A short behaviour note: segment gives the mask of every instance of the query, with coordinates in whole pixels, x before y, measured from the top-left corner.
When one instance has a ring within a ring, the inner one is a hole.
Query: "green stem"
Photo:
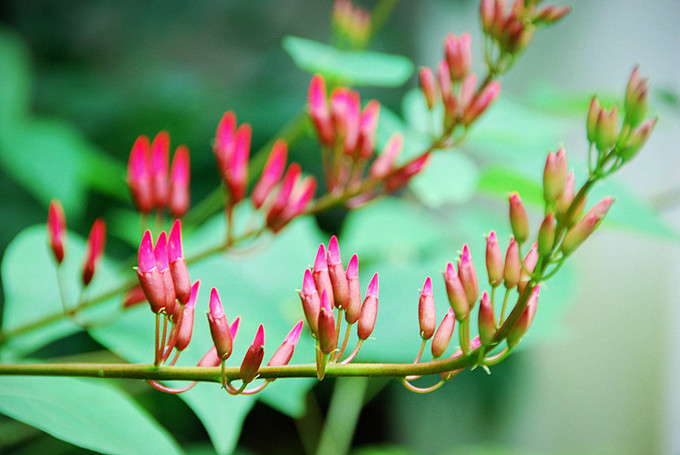
[[[356,378],[340,378],[336,381],[330,403],[329,408],[316,453],[322,455],[331,453],[340,455],[348,453],[363,405],[368,383],[368,378],[364,377]]]

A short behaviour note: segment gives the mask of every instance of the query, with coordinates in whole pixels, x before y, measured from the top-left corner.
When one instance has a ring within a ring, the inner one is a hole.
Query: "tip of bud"
[[[461,264],[466,264],[472,261],[471,254],[469,250],[468,244],[464,244],[460,259],[461,260]]]
[[[448,262],[446,267],[445,274],[445,278],[449,278],[455,276],[457,276],[457,273],[452,263],[450,262]]]
[[[142,272],[148,272],[152,270],[156,265],[152,239],[150,230],[146,230],[144,234],[141,242],[139,247],[138,256],[138,260],[139,270]]]
[[[377,298],[378,298],[379,290],[378,278],[378,274],[376,273],[371,280],[367,288],[366,294],[367,296],[371,295],[376,297]]]
[[[432,295],[433,293],[432,285],[431,281],[431,277],[428,276],[426,279],[421,292],[421,295]]]
[[[168,254],[167,243],[167,237],[165,232],[162,232],[157,240],[154,250],[154,254],[156,263],[161,271],[165,270],[169,268]]]
[[[321,300],[321,306],[320,310],[325,312],[328,313],[332,314],[333,308],[328,297],[326,290],[325,289],[322,291]]]
[[[288,334],[285,339],[285,342],[289,342],[290,343],[294,346],[298,343],[301,333],[303,325],[303,320],[300,320]]]
[[[327,264],[326,259],[325,248],[323,244],[320,244],[317,253],[314,264],[314,269],[315,271],[319,270],[323,270],[327,269]]]
[[[230,326],[230,334],[233,340],[236,336],[238,332],[240,324],[240,320],[241,320],[240,316],[237,316],[234,320]]]
[[[357,278],[358,278],[358,257],[355,253],[351,258],[348,264],[346,272],[346,276],[348,279]]]
[[[317,292],[315,283],[313,277],[312,273],[309,269],[305,269],[303,281],[303,287],[302,292],[306,295],[310,295]]]
[[[253,342],[253,346],[258,346],[262,348],[263,348],[265,343],[264,332],[264,328],[262,324],[260,324],[257,331]]]
[[[183,258],[182,248],[181,231],[181,222],[178,218],[173,224],[168,239],[167,249],[168,253],[168,261],[171,263],[178,259]]]
[[[219,318],[225,315],[222,303],[216,288],[212,288],[211,291],[209,308],[210,314],[213,318]]]
[[[186,305],[186,307],[194,307],[196,302],[197,297],[200,286],[200,280],[197,280],[191,287],[191,294],[189,300]]]
[[[341,263],[341,257],[337,238],[334,234],[330,239],[328,246],[327,255],[327,264],[335,265]]]

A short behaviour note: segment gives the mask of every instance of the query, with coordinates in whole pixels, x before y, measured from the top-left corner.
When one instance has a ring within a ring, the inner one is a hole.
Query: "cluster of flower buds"
[[[333,7],[332,20],[332,25],[340,48],[361,49],[366,45],[370,37],[371,29],[371,17],[369,12],[356,6],[349,0],[335,0]]]
[[[150,213],[153,209],[158,210],[168,209],[173,217],[180,218],[187,212],[190,204],[190,190],[189,186],[190,176],[189,151],[187,147],[183,145],[178,146],[173,157],[171,167],[169,163],[170,137],[166,131],[160,131],[150,144],[148,137],[143,135],[139,136],[133,145],[128,164],[128,173],[127,180],[134,203],[139,211],[146,214]]]
[[[446,138],[452,133],[455,126],[460,124],[467,127],[479,117],[499,95],[501,87],[499,81],[491,81],[484,85],[478,87],[477,76],[471,72],[472,63],[471,40],[469,33],[463,33],[458,37],[452,33],[447,36],[445,42],[445,57],[438,63],[436,71],[436,78],[431,68],[425,66],[420,68],[419,75],[420,86],[430,111],[440,100],[444,107],[444,130]]]
[[[623,124],[619,123],[618,106],[613,106],[608,110],[601,105],[597,97],[592,98],[587,120],[587,136],[589,143],[596,145],[599,161],[611,151],[624,162],[632,158],[644,144],[651,133],[656,123],[656,118],[646,118],[648,103],[648,93],[647,80],[640,77],[639,68],[635,67],[631,75],[626,90],[624,105],[625,113]]]
[[[323,167],[326,186],[329,192],[337,194],[349,194],[354,196],[353,202],[362,203],[376,197],[374,188],[361,192],[362,186],[366,180],[366,169],[375,154],[376,135],[380,105],[376,100],[369,101],[362,110],[359,94],[345,87],[339,87],[333,90],[328,100],[325,79],[319,74],[315,74],[311,81],[308,93],[308,110],[320,142],[324,145]],[[368,169],[368,180],[373,184],[382,183],[385,191],[392,192],[404,186],[414,175],[423,170],[429,159],[429,153],[425,153],[400,166],[395,165],[402,148],[403,138],[396,133],[388,142],[382,152],[377,156]]]
[[[530,43],[537,25],[549,25],[564,17],[571,9],[565,6],[547,5],[538,9],[536,0],[515,0],[508,9],[507,0],[482,0],[480,8],[480,16],[484,33],[497,43],[502,54],[515,55],[521,52]]]
[[[98,218],[93,224],[86,245],[86,250],[81,271],[81,280],[83,287],[87,287],[93,279],[97,266],[104,254],[106,238],[106,225],[104,219]],[[47,232],[48,244],[56,261],[58,266],[63,262],[65,254],[66,232],[66,221],[64,211],[61,203],[57,200],[52,200],[48,209]]]
[[[378,274],[374,275],[368,286],[362,303],[358,269],[358,256],[353,254],[345,270],[342,262],[337,238],[333,235],[329,242],[327,253],[323,243],[319,246],[313,268],[305,270],[302,289],[299,293],[305,317],[312,333],[324,358],[323,363],[317,363],[319,376],[323,377],[326,358],[332,362],[339,362],[347,344],[351,326],[358,322],[357,333],[359,341],[353,353],[342,362],[349,362],[356,356],[363,341],[369,337],[374,329],[378,306]],[[340,319],[343,313],[348,326],[345,339],[338,351]],[[334,311],[334,307],[338,309],[337,320]]]

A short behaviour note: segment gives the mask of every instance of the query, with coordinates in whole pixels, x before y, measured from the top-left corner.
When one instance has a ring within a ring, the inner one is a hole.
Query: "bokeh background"
[[[253,125],[255,150],[303,107],[309,75],[298,69],[280,45],[285,34],[328,41],[331,2],[285,0],[277,2],[228,1],[142,2],[4,0],[0,9],[0,34],[23,47],[29,70],[14,75],[28,91],[25,107],[37,117],[63,124],[88,146],[104,157],[95,170],[83,165],[90,177],[84,186],[65,180],[80,196],[68,205],[69,227],[85,235],[93,218],[103,212],[114,218],[130,208],[123,183],[124,167],[134,137],[170,130],[174,144],[186,143],[192,152],[192,193],[198,201],[218,184],[211,152],[211,139],[220,116],[228,108]],[[559,330],[495,368],[489,377],[481,371],[466,373],[436,393],[421,396],[408,393],[396,383],[370,385],[371,398],[358,422],[355,446],[390,444],[396,453],[434,453],[674,454],[680,452],[680,339],[679,244],[672,234],[660,235],[610,223],[574,256],[573,284]],[[680,231],[680,59],[678,55],[680,9],[675,1],[574,0],[572,13],[557,25],[537,33],[531,46],[503,81],[503,96],[517,114],[494,117],[521,131],[529,153],[539,157],[562,144],[568,149],[571,166],[584,170],[586,154],[585,115],[590,97],[596,93],[613,101],[622,96],[629,73],[637,63],[649,78],[652,113],[660,117],[655,133],[642,153],[618,176],[639,199],[649,202],[669,231]],[[408,56],[416,65],[437,63],[446,33],[472,31],[477,64],[482,54],[476,1],[398,2],[388,22],[371,44],[372,49]],[[16,151],[0,150],[0,250],[4,250],[22,228],[45,221],[48,200],[36,196],[36,179],[51,177],[17,173]],[[293,421],[260,403],[246,420],[239,446],[244,453],[295,453],[301,449]],[[136,395],[164,424],[180,429],[183,444],[210,453],[205,433],[188,408],[178,400],[139,388]],[[48,436],[20,427],[29,436],[15,450],[75,453],[81,451]],[[361,88],[362,98],[374,97],[398,113],[403,95],[417,84],[413,77],[401,88]],[[474,133],[467,151],[479,153],[481,164],[512,158],[493,150],[504,146],[501,140],[490,146]],[[108,249],[122,259],[131,251],[114,224]],[[53,165],[54,178],[84,177],[67,162]],[[295,149],[294,156],[301,161],[316,150],[311,140]],[[342,227],[342,215],[319,220],[324,229],[337,230]],[[314,389],[322,408],[326,406],[331,387],[324,383]],[[89,347],[94,343],[83,335],[68,342]],[[46,357],[74,346],[52,346]],[[533,170],[542,168],[541,158],[531,161]],[[18,425],[1,417],[0,425]],[[45,144],[45,159],[50,160],[49,144]]]

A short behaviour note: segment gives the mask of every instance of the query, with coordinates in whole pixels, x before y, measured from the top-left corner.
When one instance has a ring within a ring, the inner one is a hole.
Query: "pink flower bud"
[[[201,359],[196,366],[203,367],[215,367],[220,365],[221,360],[217,353],[215,346],[212,346]]]
[[[142,135],[138,137],[133,145],[128,164],[127,182],[130,190],[133,201],[138,210],[143,213],[149,213],[153,205],[153,197],[151,183],[151,166],[149,153],[149,141],[147,137]]]
[[[342,263],[337,238],[334,234],[329,241],[327,255],[327,263],[330,280],[333,290],[333,295],[335,307],[342,309],[346,308],[349,302],[349,290],[348,283]]]
[[[527,239],[529,235],[529,223],[526,211],[519,195],[517,192],[512,192],[509,198],[510,216],[511,227],[516,241],[520,244],[524,243]]]
[[[284,227],[289,222],[296,217],[305,213],[314,197],[316,189],[316,179],[312,176],[308,176],[300,181],[296,181],[295,185],[289,197],[288,202],[276,221],[272,221],[271,229],[275,233]]]
[[[626,162],[636,155],[640,148],[644,145],[655,126],[657,119],[655,118],[650,118],[643,122],[636,128],[631,133],[626,144],[620,154],[621,158]]]
[[[335,327],[335,322],[333,310],[330,300],[325,290],[321,293],[321,304],[318,321],[318,335],[319,348],[324,354],[328,354],[334,351],[337,346],[338,337]]]
[[[571,8],[567,6],[547,5],[536,13],[534,17],[534,23],[548,25],[553,23],[557,21],[563,17],[570,12]]]
[[[447,127],[452,125],[457,113],[458,107],[458,102],[454,94],[449,67],[446,60],[441,60],[437,67],[437,78],[445,110],[445,122]]]
[[[595,139],[596,147],[601,151],[606,151],[612,148],[616,144],[618,136],[619,130],[618,110],[617,106],[613,106],[611,110],[601,109],[599,113],[595,135]]]
[[[445,48],[446,60],[448,64],[451,79],[455,81],[461,81],[470,70],[472,63],[471,38],[469,33],[463,33],[459,38],[452,34],[447,35],[445,42]]]
[[[400,133],[395,133],[390,138],[380,154],[376,158],[369,170],[369,177],[375,180],[380,180],[389,174],[394,167],[395,162],[402,150],[403,144],[403,135]]]
[[[154,252],[152,240],[150,231],[146,229],[139,247],[138,256],[138,267],[137,272],[141,287],[150,305],[153,312],[157,314],[165,308],[166,302],[164,282],[157,267]]]
[[[301,334],[303,323],[303,321],[299,321],[289,333],[284,340],[284,341],[275,352],[267,364],[269,366],[280,366],[287,365],[291,359]]]
[[[418,310],[420,329],[420,336],[425,340],[429,340],[434,334],[436,327],[436,313],[432,287],[431,278],[427,277],[419,298],[419,310]]]
[[[168,207],[172,216],[176,218],[182,217],[188,211],[190,204],[190,168],[189,151],[186,146],[181,145],[176,148],[171,167],[170,191],[168,203]]]
[[[614,198],[607,196],[586,213],[586,215],[568,231],[561,245],[561,250],[564,255],[569,255],[591,235],[603,220],[614,201]]]
[[[562,146],[556,154],[549,153],[546,162],[543,179],[543,190],[544,199],[547,203],[551,203],[557,200],[564,190],[568,172],[566,153]]]
[[[596,135],[598,119],[601,111],[600,105],[597,97],[593,97],[591,101],[587,118],[587,136],[588,142],[592,144],[596,141]]]
[[[544,219],[539,230],[538,237],[538,253],[541,255],[548,255],[552,249],[554,242],[556,225],[554,213],[550,212]]]
[[[164,307],[167,314],[174,314],[176,303],[176,295],[171,273],[169,268],[169,264],[167,250],[167,238],[165,232],[161,232],[154,248],[154,255],[157,267],[164,285],[165,293],[165,303]]]
[[[123,308],[129,308],[136,305],[146,301],[146,297],[143,290],[141,286],[136,286],[129,290],[124,294],[123,301]]]
[[[430,67],[424,66],[419,69],[419,76],[420,88],[423,94],[427,104],[428,109],[432,110],[436,102],[438,92],[436,82],[432,71]]]
[[[182,252],[181,224],[180,220],[176,220],[173,225],[168,240],[168,255],[169,267],[177,299],[183,304],[187,303],[191,296],[191,284],[188,269]]]
[[[501,84],[497,81],[494,80],[487,85],[478,96],[476,96],[470,104],[466,106],[463,114],[462,123],[463,125],[468,126],[478,118],[500,94],[501,88]]]
[[[518,284],[518,293],[521,295],[524,291],[531,278],[529,274],[534,272],[538,259],[539,255],[538,250],[538,243],[535,243],[525,257],[524,262],[524,267],[522,267],[520,274],[520,278]]]
[[[378,295],[379,291],[378,284],[378,274],[376,273],[371,280],[367,288],[366,293],[359,318],[357,332],[359,339],[366,340],[371,334],[374,328],[377,316],[378,306]]]
[[[300,165],[296,163],[291,163],[284,176],[274,201],[266,217],[267,225],[271,227],[275,226],[281,222],[281,216],[290,200],[291,194],[295,186],[300,179],[301,171]]]
[[[264,329],[262,324],[260,324],[253,342],[247,351],[242,362],[239,373],[241,380],[245,383],[249,383],[257,376],[257,372],[262,362],[264,354]]]
[[[417,157],[398,168],[394,171],[391,174],[385,181],[385,190],[389,193],[398,190],[407,184],[410,180],[413,177],[424,169],[429,162],[431,152],[427,152],[422,155]]]
[[[327,102],[327,95],[325,81],[321,74],[315,74],[311,80],[308,92],[308,112],[314,124],[320,141],[327,145],[333,145],[335,138],[335,134]]]
[[[455,314],[452,308],[450,308],[442,320],[433,337],[431,348],[432,354],[435,359],[441,357],[445,352],[450,342],[455,326]]]
[[[625,109],[626,113],[624,123],[629,124],[631,128],[637,127],[644,118],[647,112],[648,102],[648,93],[647,80],[640,77],[639,71],[639,67],[635,67],[631,75],[627,86],[625,98]]]
[[[211,336],[214,344],[217,350],[218,357],[222,360],[226,360],[231,354],[233,346],[233,339],[229,325],[227,321],[219,295],[216,289],[212,287],[210,298],[210,310],[207,314],[210,327]]]
[[[233,158],[229,169],[230,171],[227,175],[227,182],[230,192],[231,199],[229,203],[235,204],[244,198],[246,193],[248,165],[251,142],[252,130],[250,124],[242,124],[238,129],[236,133],[236,143]]]
[[[470,350],[472,351],[479,348],[481,345],[481,341],[479,335],[471,340],[470,341]]]
[[[58,200],[52,200],[48,211],[47,228],[47,233],[48,243],[58,265],[61,264],[64,258],[64,250],[66,234],[66,222],[63,208],[61,204]]]
[[[214,146],[214,151],[220,174],[223,179],[228,171],[232,158],[235,149],[237,120],[235,114],[231,111],[227,111],[222,117],[218,125],[216,132]]]
[[[187,347],[191,340],[193,328],[195,308],[195,305],[200,285],[200,281],[196,281],[191,287],[191,294],[189,299],[183,307],[183,312],[176,342],[175,347],[178,351],[182,351]]]
[[[524,335],[528,330],[532,322],[536,312],[540,288],[538,285],[533,290],[525,308],[520,315],[520,316],[511,329],[507,338],[507,344],[511,349],[518,345]]]
[[[464,245],[462,253],[458,263],[458,275],[466,294],[471,311],[472,310],[479,296],[479,288],[477,276],[468,245]]]
[[[358,158],[363,159],[369,159],[375,153],[375,143],[380,107],[380,103],[376,100],[371,100],[365,106],[361,114],[359,129],[359,138],[357,147],[359,154]]]
[[[98,217],[95,221],[90,232],[87,243],[86,248],[85,258],[82,269],[82,282],[84,287],[88,286],[91,281],[96,270],[96,266],[101,259],[104,253],[106,237],[106,225],[104,220]]]
[[[476,93],[477,87],[477,76],[473,73],[469,73],[462,82],[460,92],[460,97],[459,101],[461,110],[465,111],[473,100]]]
[[[348,264],[346,272],[346,277],[348,284],[349,298],[348,303],[345,309],[345,318],[348,323],[351,324],[355,323],[359,318],[361,310],[361,291],[359,282],[358,265],[358,259],[357,254],[353,255]]]
[[[163,208],[167,205],[169,190],[168,180],[170,139],[169,134],[165,131],[161,131],[156,136],[152,142],[150,147],[151,159],[151,182],[154,208]]]
[[[469,316],[470,307],[464,287],[452,263],[448,262],[444,273],[444,277],[449,303],[459,321],[465,320]]]
[[[315,335],[317,334],[320,305],[320,298],[313,279],[311,271],[309,269],[305,269],[302,289],[299,293],[305,316],[311,331]]]
[[[326,257],[324,244],[321,244],[317,252],[312,273],[317,290],[320,296],[326,291],[330,302],[334,301],[332,284],[331,284]]]
[[[511,239],[506,253],[504,271],[504,284],[507,289],[513,289],[519,282],[521,271],[521,260],[519,254],[519,247],[513,236]]]
[[[279,138],[275,143],[268,158],[258,182],[252,192],[251,199],[255,208],[259,209],[265,201],[274,187],[281,179],[284,172],[287,159],[287,152],[288,148],[285,140]]]
[[[495,334],[495,324],[496,324],[493,306],[492,305],[487,292],[485,291],[482,296],[479,309],[478,322],[479,336],[481,344],[487,345],[491,343]]]
[[[497,237],[495,232],[491,231],[487,237],[486,254],[486,264],[489,283],[492,287],[497,287],[502,283],[504,270],[502,253],[501,252]]]
[[[484,33],[489,34],[493,28],[494,20],[494,13],[495,9],[494,4],[494,0],[482,0],[480,6],[480,16]]]

